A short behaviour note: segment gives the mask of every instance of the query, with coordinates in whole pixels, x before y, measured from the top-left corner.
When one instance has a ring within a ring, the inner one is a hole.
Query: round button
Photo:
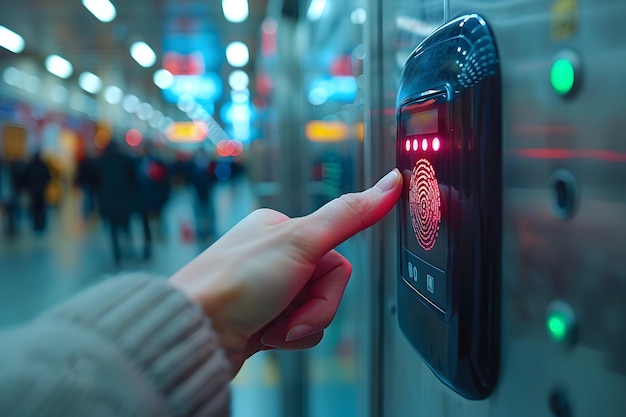
[[[574,340],[576,329],[576,320],[575,313],[569,305],[562,300],[552,301],[548,307],[546,318],[546,327],[549,335],[552,340],[558,343],[569,344],[573,342]]]
[[[577,87],[580,83],[581,71],[581,61],[579,57],[575,52],[569,50],[558,52],[553,61],[550,71],[550,82],[552,87],[555,92],[562,96],[569,96],[574,93]]]

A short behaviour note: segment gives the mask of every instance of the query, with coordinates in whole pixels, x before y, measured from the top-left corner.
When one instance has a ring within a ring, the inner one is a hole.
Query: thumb
[[[318,259],[341,243],[360,231],[369,227],[384,217],[396,203],[401,193],[402,187],[402,177],[396,168],[381,179],[372,187],[360,193],[345,194],[333,200],[307,216],[300,218],[300,225],[308,234],[307,242],[313,246],[306,248],[313,258]]]

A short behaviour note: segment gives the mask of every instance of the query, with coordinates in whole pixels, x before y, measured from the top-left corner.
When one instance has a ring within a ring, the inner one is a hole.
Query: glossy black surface
[[[397,98],[397,163],[405,178],[405,187],[399,209],[399,265],[398,302],[400,327],[410,342],[435,374],[446,384],[465,398],[478,399],[487,397],[496,384],[499,368],[499,340],[502,204],[501,161],[501,84],[496,44],[485,21],[478,15],[466,15],[447,23],[423,41],[413,52],[405,65]],[[416,173],[424,170],[435,174],[436,186],[419,195],[412,184],[418,184]],[[437,132],[408,125],[420,122],[433,108],[438,112]],[[430,226],[420,225],[416,207],[420,207]],[[413,205],[413,219],[409,199],[418,195],[428,200]],[[424,138],[427,146],[414,148],[413,141],[420,145]],[[423,236],[427,231],[434,237],[434,242]],[[433,148],[435,137],[440,145],[438,151]],[[440,211],[433,214],[434,200]],[[415,168],[420,163],[428,168]]]

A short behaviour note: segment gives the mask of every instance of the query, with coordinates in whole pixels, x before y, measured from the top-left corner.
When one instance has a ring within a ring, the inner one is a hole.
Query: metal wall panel
[[[405,340],[398,327],[394,305],[396,297],[395,232],[393,219],[372,231],[371,250],[382,257],[373,261],[373,287],[381,290],[371,294],[374,324],[380,337],[373,341],[372,373],[380,377],[371,383],[372,398],[371,415],[398,416],[624,416],[626,408],[626,244],[626,144],[624,140],[626,99],[626,34],[621,25],[626,15],[626,3],[622,0],[593,1],[589,0],[446,1],[370,1],[369,53],[370,63],[369,156],[370,176],[377,176],[393,164],[394,104],[399,72],[406,56],[428,33],[446,19],[468,12],[479,12],[490,24],[499,46],[503,79],[503,163],[504,197],[502,311],[502,359],[500,380],[494,393],[487,401],[466,401],[439,382]],[[580,58],[582,82],[573,97],[560,97],[550,86],[550,66],[561,50],[574,50]],[[546,328],[546,316],[550,303],[560,299],[570,306],[578,319],[575,343],[569,346],[551,341]],[[567,203],[574,201],[571,215],[558,206]]]

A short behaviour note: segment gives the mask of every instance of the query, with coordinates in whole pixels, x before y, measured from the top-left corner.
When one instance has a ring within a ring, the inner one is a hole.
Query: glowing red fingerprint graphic
[[[434,169],[430,162],[424,159],[419,159],[414,167],[409,186],[409,205],[413,228],[417,239],[421,247],[428,251],[434,247],[438,234],[441,218],[441,205],[439,189]]]

